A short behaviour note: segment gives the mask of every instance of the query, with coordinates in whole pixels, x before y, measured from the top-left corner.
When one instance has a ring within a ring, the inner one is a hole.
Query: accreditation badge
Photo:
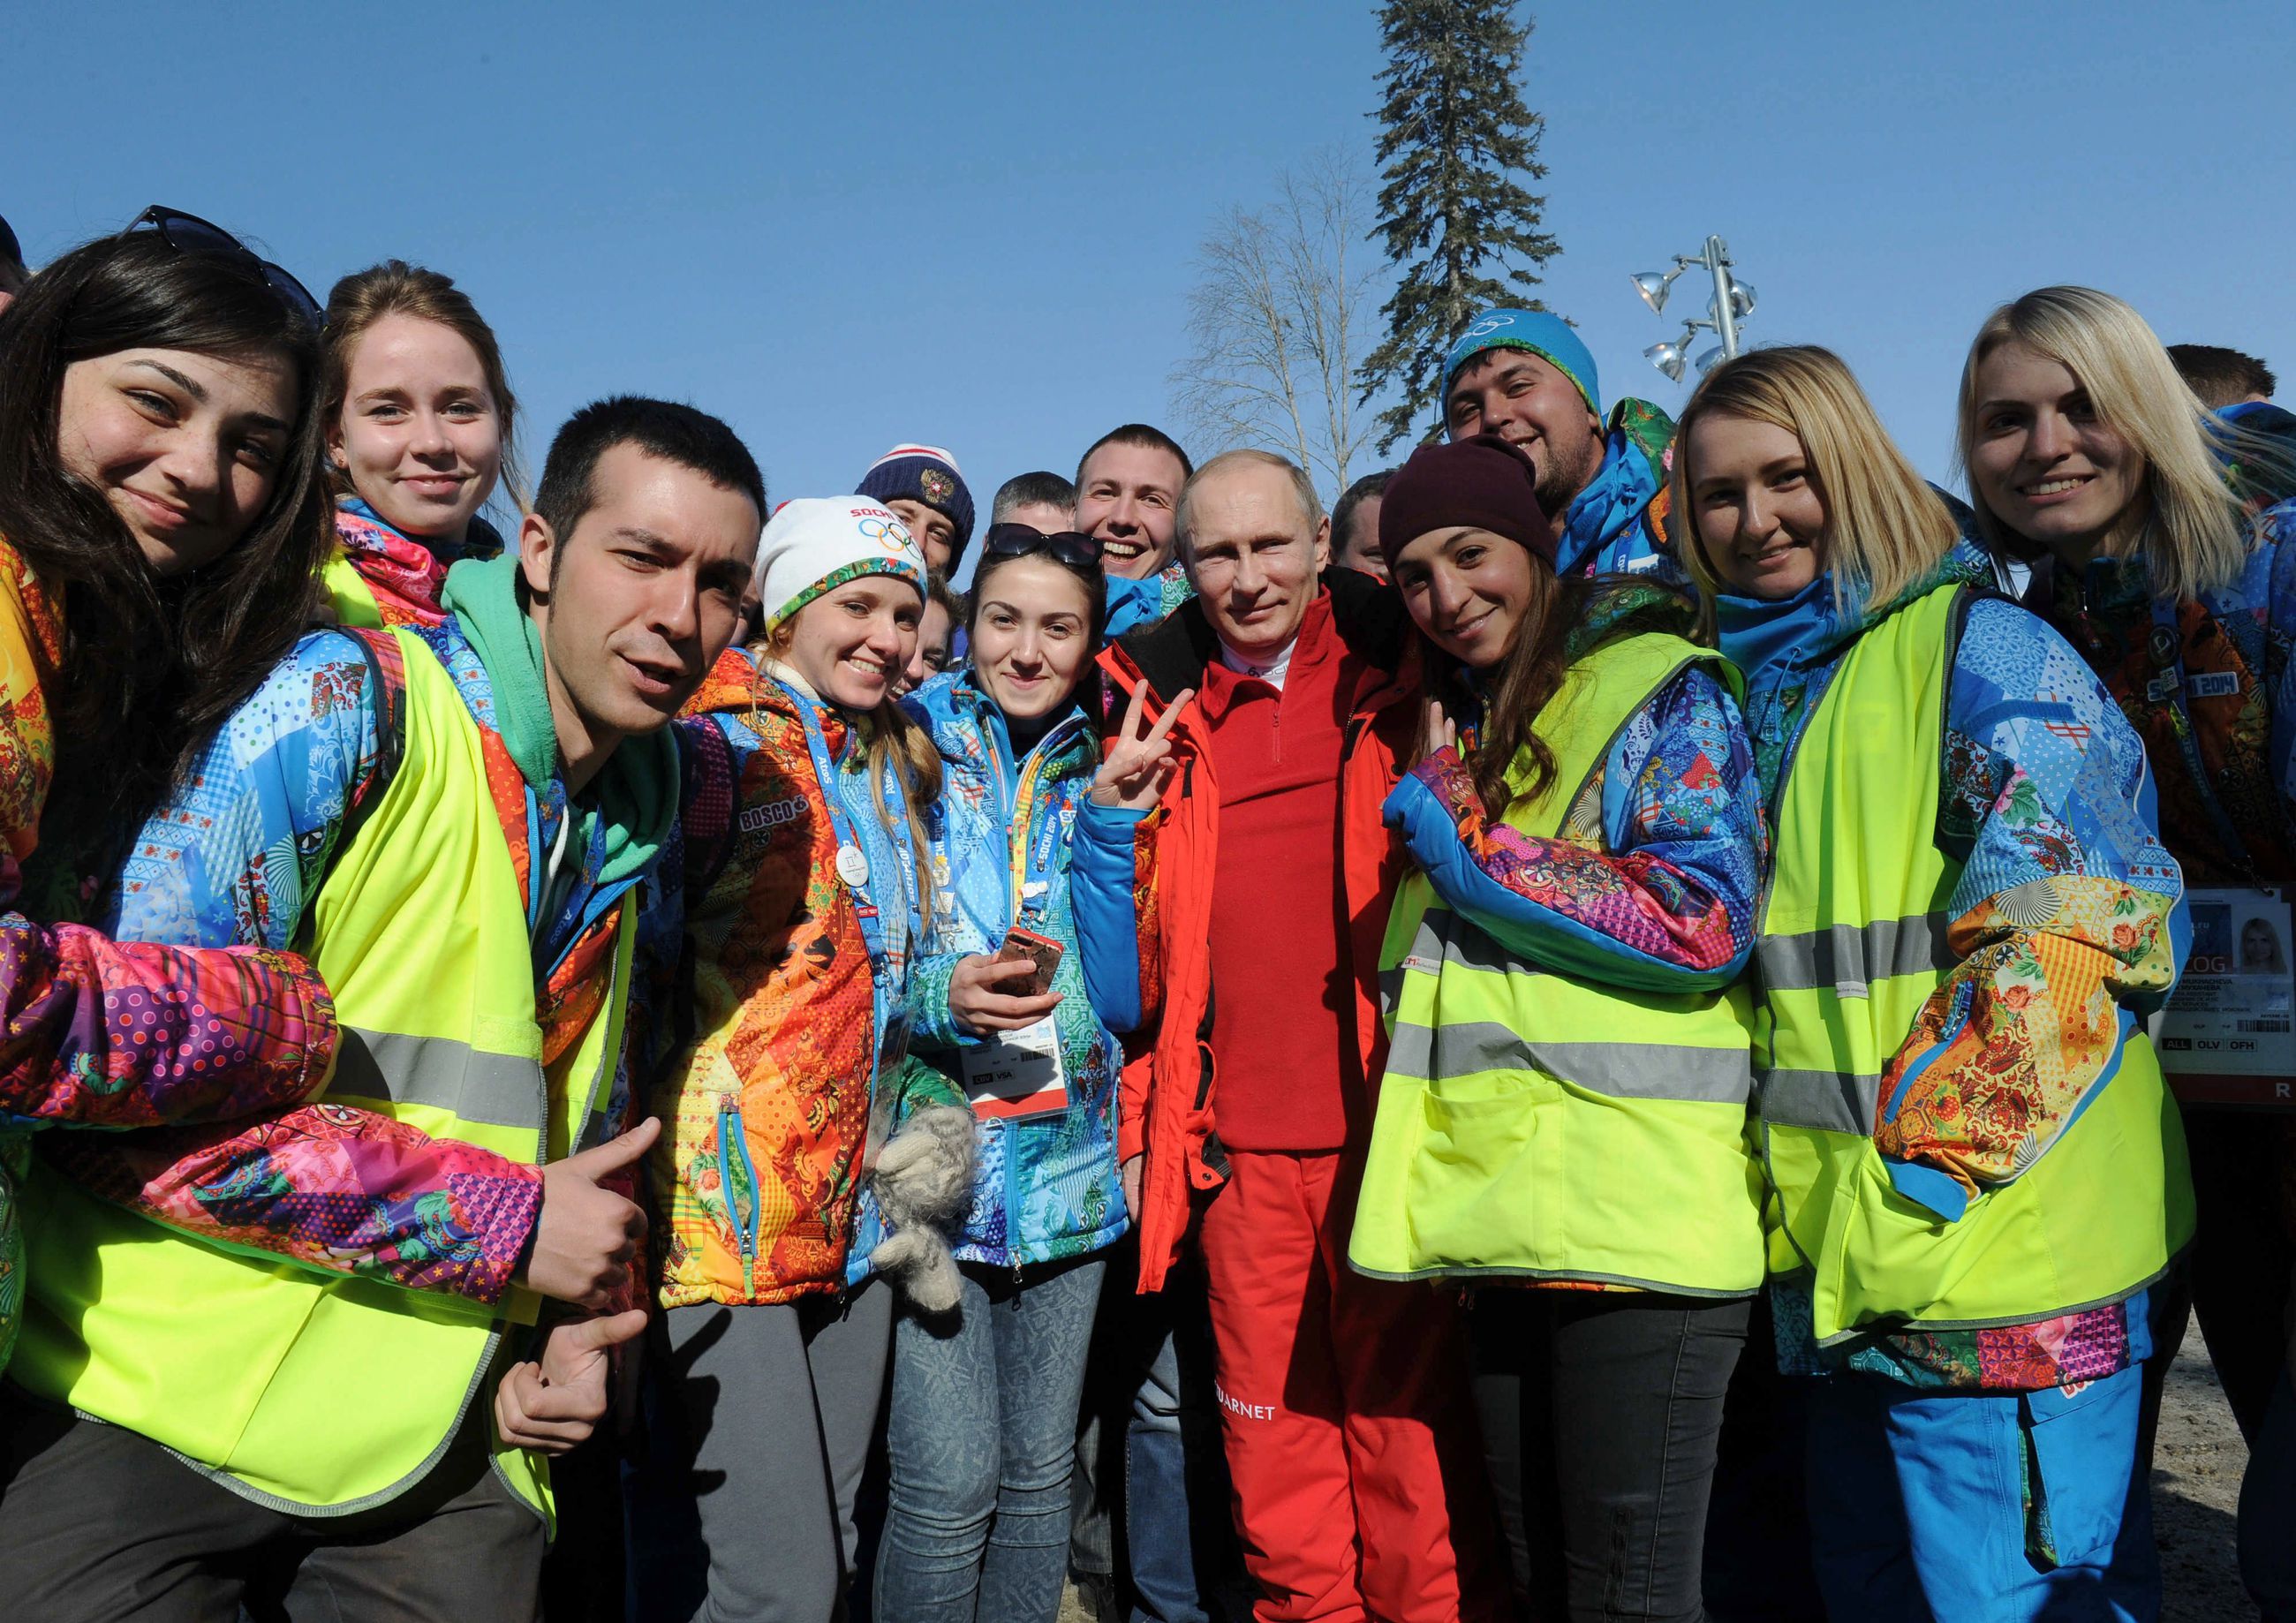
[[[960,1050],[967,1096],[977,1117],[986,1119],[1028,1118],[1066,1110],[1069,1095],[1054,1018],[1048,1014],[1033,1024]]]
[[[2296,973],[2291,973],[2292,916],[2288,888],[2194,888],[2186,893],[2194,938],[2184,972],[2165,1006],[2151,1021],[2153,1042],[2173,1092],[2184,1102],[2296,1111]]]

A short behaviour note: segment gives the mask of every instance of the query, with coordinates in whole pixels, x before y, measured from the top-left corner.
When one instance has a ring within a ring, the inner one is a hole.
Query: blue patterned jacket
[[[962,1053],[980,1041],[955,1022],[947,1002],[951,974],[962,956],[996,951],[1013,922],[1018,890],[1021,924],[1064,945],[1053,987],[1065,996],[1054,1015],[1067,1086],[1067,1108],[1023,1118],[980,1118],[975,1195],[954,1252],[959,1259],[1015,1266],[1082,1255],[1113,1243],[1128,1225],[1116,1154],[1117,1086],[1123,1052],[1087,995],[1071,900],[1070,848],[1075,818],[1099,761],[1096,736],[1083,709],[1073,707],[1016,763],[1004,717],[964,669],[939,676],[903,701],[932,737],[944,763],[944,791],[925,819],[937,900],[926,952],[914,962],[910,996],[913,1055],[963,1086]]]

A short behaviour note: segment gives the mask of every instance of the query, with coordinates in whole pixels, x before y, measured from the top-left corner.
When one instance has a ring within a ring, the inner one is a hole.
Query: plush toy
[[[959,1300],[960,1278],[947,1231],[963,1218],[970,1204],[975,1162],[974,1118],[968,1109],[938,1103],[918,1109],[878,1153],[870,1184],[890,1234],[871,1252],[871,1262],[922,1314],[945,1314],[955,1307]]]

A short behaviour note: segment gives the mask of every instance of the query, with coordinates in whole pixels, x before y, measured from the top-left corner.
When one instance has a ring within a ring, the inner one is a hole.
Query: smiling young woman
[[[2152,1616],[2159,1600],[2144,1472],[2135,1468],[2155,1287],[2191,1230],[2184,1160],[2143,1020],[2176,971],[2179,881],[2152,831],[2144,753],[2110,697],[2049,628],[2020,607],[1979,593],[1991,571],[1889,437],[1848,368],[1830,351],[1800,345],[1751,351],[1710,372],[1682,413],[1673,472],[1675,511],[1693,526],[1684,558],[1745,684],[1744,709],[1774,842],[1754,952],[1754,1055],[1778,1356],[1787,1373],[1829,1377],[1811,1389],[1808,1505],[1818,1581],[1833,1617],[2039,1618],[2090,1595],[2116,1616]]]
[[[914,649],[927,580],[922,554],[896,515],[869,497],[854,495],[785,503],[766,527],[750,583],[764,635],[722,656],[676,727],[686,785],[680,853],[664,862],[654,927],[679,958],[675,1020],[658,1027],[649,1103],[675,1127],[652,1168],[660,1244],[654,1285],[669,1357],[652,1360],[650,1457],[627,1480],[636,1619],[715,1615],[832,1616],[858,1546],[854,1502],[883,1392],[896,1288],[927,1299],[955,1272],[931,1231],[969,1187],[972,1119],[956,1094],[923,1086],[908,1062],[908,988],[937,892],[920,816],[939,792],[940,758],[890,695]]]
[[[445,571],[462,557],[491,557],[503,549],[503,538],[478,514],[505,479],[514,498],[521,496],[513,437],[516,406],[496,336],[471,300],[447,276],[395,259],[342,278],[332,289],[326,311],[321,414],[340,554],[327,570],[327,584],[340,622],[363,627],[436,622]]]
[[[973,1112],[979,1168],[956,1243],[962,1292],[950,1313],[905,1312],[896,1323],[889,1426],[890,1503],[877,1572],[877,1606],[884,1617],[1049,1619],[1058,1611],[1067,1558],[1076,1419],[1105,1258],[1132,1221],[1118,1171],[1116,1103],[1123,1048],[1087,993],[1071,877],[1070,830],[1101,766],[1096,655],[1105,609],[1100,542],[1085,534],[1002,523],[988,529],[972,588],[967,668],[929,683],[906,702],[939,750],[944,786],[924,819],[939,899],[909,994],[916,1060],[962,1093]],[[1002,952],[1016,928],[1057,946],[1021,959]],[[1026,1404],[997,1399],[1025,1385]]]
[[[231,1116],[298,1102],[327,1075],[337,1028],[324,987],[301,958],[237,950],[189,951],[118,942],[53,918],[80,916],[91,899],[83,887],[222,720],[300,632],[324,531],[314,477],[313,313],[231,239],[134,229],[64,254],[0,314],[0,1029],[7,1032],[0,1094],[0,1368],[8,1365],[27,1279],[15,1182],[30,1163],[29,1124],[125,1127]],[[19,902],[22,864],[45,877],[39,906]]]
[[[1751,948],[1763,849],[1757,775],[1727,673],[1713,652],[1685,639],[1691,606],[1667,587],[1556,578],[1557,536],[1537,494],[1549,471],[1511,439],[1487,433],[1419,450],[1386,487],[1379,526],[1392,578],[1421,634],[1431,700],[1428,751],[1384,806],[1414,865],[1396,894],[1379,960],[1392,1033],[1349,1254],[1356,1270],[1383,1279],[1446,1279],[1475,1287],[1471,1333],[1488,1455],[1516,1577],[1540,1616],[1694,1616],[1720,1407],[1763,1277],[1761,1226],[1745,1129],[1751,1076],[1744,1004],[1732,988]]]
[[[2123,301],[2093,289],[2053,286],[2030,292],[1992,314],[1972,342],[1961,384],[1958,442],[1980,532],[1999,550],[2033,562],[2026,600],[2079,651],[2143,737],[2158,790],[2161,835],[2198,900],[2280,906],[2257,892],[2296,881],[2296,817],[2286,766],[2296,725],[2279,672],[2296,631],[2296,469],[2284,446],[2200,405],[2143,317]],[[2284,1321],[2296,1250],[2278,1193],[2296,1165],[2296,1118],[2210,1108],[2190,1082],[2183,1107],[2200,1222],[2188,1273],[2193,1304],[2234,1413],[2251,1441],[2250,1498],[2296,1496],[2296,1396],[2289,1390]],[[2251,1580],[2296,1603],[2296,1565],[2277,1531],[2252,1539],[2244,1516],[2243,1549]],[[2164,1357],[2181,1338],[2181,1313],[2164,1335]],[[2284,1570],[2270,1577],[2254,1563],[2276,1555]]]

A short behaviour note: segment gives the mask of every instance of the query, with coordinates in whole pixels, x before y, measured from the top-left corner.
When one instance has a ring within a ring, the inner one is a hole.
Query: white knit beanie
[[[783,503],[766,526],[756,558],[753,578],[767,632],[789,619],[811,601],[853,580],[873,575],[889,575],[909,583],[922,597],[927,572],[922,552],[898,517],[873,500],[857,495],[821,498],[799,498]]]

